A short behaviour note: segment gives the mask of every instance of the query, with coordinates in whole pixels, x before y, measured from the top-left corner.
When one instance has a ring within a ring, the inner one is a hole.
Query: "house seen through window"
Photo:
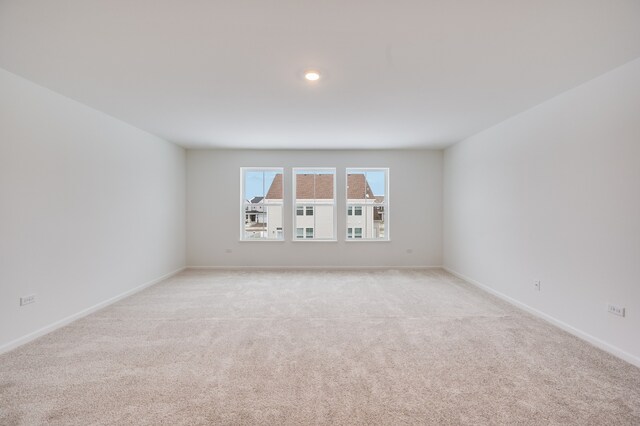
[[[294,168],[292,177],[293,197],[293,240],[336,241],[336,168]],[[284,240],[283,222],[284,186],[283,168],[241,168],[242,207],[241,222],[241,239],[246,241],[275,240]],[[347,168],[346,173],[346,240],[389,240],[388,218],[389,210],[388,181],[388,169],[380,168]]]
[[[335,186],[336,172],[334,168],[310,169],[301,169],[293,168],[293,178],[295,206],[294,227],[296,231],[296,240],[335,240],[336,236],[335,203]]]
[[[241,168],[242,205],[241,240],[283,240],[283,198],[282,194],[283,178],[283,168]]]
[[[388,240],[388,169],[376,169],[348,168],[346,172],[347,222],[347,240],[357,239],[368,240]]]

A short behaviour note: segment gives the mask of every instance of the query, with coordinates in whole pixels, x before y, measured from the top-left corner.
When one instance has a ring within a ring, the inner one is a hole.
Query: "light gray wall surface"
[[[185,265],[185,153],[183,149],[0,69],[0,351],[17,345],[45,328],[178,269]],[[36,294],[36,303],[19,307],[19,297]]]
[[[446,267],[556,320],[567,328],[635,363],[640,364],[640,58],[491,128],[446,150],[444,165],[444,261]],[[626,318],[615,316],[607,312],[608,302],[626,307]],[[541,292],[534,289],[533,280],[541,280]]]
[[[187,150],[187,265],[194,266],[435,266],[441,265],[442,227],[442,151],[430,150],[363,151],[278,151],[240,150]],[[337,167],[338,242],[291,241],[293,236],[292,222],[291,171],[292,167]],[[285,191],[284,229],[285,242],[240,242],[240,167],[284,167]],[[391,242],[346,242],[345,171],[346,167],[389,167],[390,194],[389,225]]]

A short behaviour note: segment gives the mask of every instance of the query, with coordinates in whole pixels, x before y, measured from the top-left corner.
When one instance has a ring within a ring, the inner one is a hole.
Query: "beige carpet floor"
[[[0,357],[0,425],[75,424],[168,424],[286,425],[290,424],[383,425],[421,424],[510,425],[640,425],[640,370],[441,271],[217,271],[187,271]]]

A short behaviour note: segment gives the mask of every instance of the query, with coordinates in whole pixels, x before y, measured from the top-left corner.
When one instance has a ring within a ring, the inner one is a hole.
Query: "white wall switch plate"
[[[541,291],[541,281],[537,280],[534,281],[534,286],[535,290],[540,291]]]

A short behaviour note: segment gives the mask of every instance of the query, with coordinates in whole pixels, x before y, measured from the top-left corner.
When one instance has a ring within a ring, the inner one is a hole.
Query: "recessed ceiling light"
[[[314,70],[306,70],[304,74],[305,79],[309,81],[316,81],[320,79],[320,74],[318,71]]]

